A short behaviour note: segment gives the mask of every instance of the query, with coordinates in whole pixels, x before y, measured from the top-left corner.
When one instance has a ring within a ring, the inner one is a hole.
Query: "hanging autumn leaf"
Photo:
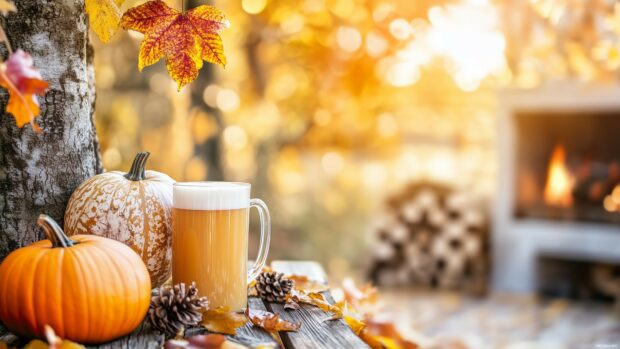
[[[283,331],[296,331],[300,328],[301,324],[292,323],[284,320],[280,319],[279,315],[267,311],[256,309],[246,308],[246,315],[250,320],[254,326],[257,326],[262,328],[268,332],[273,333]]]
[[[15,4],[10,1],[6,0],[0,0],[0,13],[5,16],[8,15],[9,12],[15,12],[16,10]]]
[[[6,111],[14,116],[16,120],[17,126],[22,127],[27,123],[31,124],[36,133],[40,132],[39,126],[34,122],[34,118],[40,114],[39,104],[36,97],[37,94],[43,95],[49,84],[43,80],[41,74],[34,68],[32,57],[27,53],[19,49],[10,55],[6,62],[0,63],[0,85],[8,90],[9,98]]]
[[[137,31],[146,34],[140,48],[138,64],[140,70],[155,63],[165,56],[167,69],[171,77],[178,85],[179,90],[184,86],[195,79],[204,61],[225,66],[226,62],[221,39],[218,33],[229,25],[223,14],[215,7],[203,5],[182,13],[170,7],[160,0],[152,0],[130,9],[122,16],[120,25],[124,29]]]
[[[235,312],[229,311],[229,308],[221,307],[216,309],[210,309],[204,312],[201,325],[211,332],[223,333],[232,335],[236,335],[236,329],[246,324],[248,320],[245,315]]]
[[[107,43],[116,32],[118,29],[122,13],[119,7],[125,0],[85,0],[85,9],[89,17],[91,27],[103,43]]]

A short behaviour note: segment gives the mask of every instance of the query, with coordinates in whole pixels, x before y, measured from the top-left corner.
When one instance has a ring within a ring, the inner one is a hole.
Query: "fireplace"
[[[494,214],[493,249],[494,270],[493,275],[494,286],[499,290],[532,292],[540,289],[541,260],[554,259],[572,262],[620,264],[620,87],[564,86],[524,91],[504,91],[500,95],[499,136],[499,185]]]
[[[516,129],[516,196],[515,215],[520,218],[535,218],[574,221],[620,223],[620,110],[593,110],[578,111],[541,111],[533,112],[515,110],[513,117]]]

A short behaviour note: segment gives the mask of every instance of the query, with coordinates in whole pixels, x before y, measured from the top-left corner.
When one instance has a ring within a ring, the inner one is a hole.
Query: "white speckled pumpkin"
[[[65,213],[64,230],[70,236],[78,234],[92,234],[117,240],[126,244],[140,255],[150,273],[153,287],[158,287],[170,277],[171,269],[171,215],[173,186],[174,180],[165,174],[154,171],[145,171],[145,164],[150,154],[146,152],[140,152],[136,156],[129,172],[112,171],[94,176],[81,183],[71,196]]]

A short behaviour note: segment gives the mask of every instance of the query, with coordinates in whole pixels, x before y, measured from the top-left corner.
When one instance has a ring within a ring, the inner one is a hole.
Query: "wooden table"
[[[282,332],[278,334],[285,348],[303,349],[318,348],[332,349],[337,348],[369,348],[346,324],[343,320],[337,320],[325,321],[330,315],[315,307],[303,304],[300,310],[284,310],[283,304],[263,302],[260,298],[250,297],[248,303],[250,308],[255,309],[267,310],[280,315],[282,319],[301,324],[301,328],[296,332]],[[141,348],[161,348],[164,342],[164,336],[150,327],[146,320],[130,335],[106,344],[89,347],[101,349],[124,348],[128,349]],[[294,274],[305,275],[312,279],[320,282],[327,283],[327,278],[323,269],[318,263],[310,262],[275,261],[271,265],[273,269],[286,274]],[[234,341],[251,347],[264,343],[270,343],[278,347],[276,340],[263,330],[246,323],[244,327],[237,329],[237,335],[228,337]],[[24,346],[24,342],[8,332],[0,324],[0,340],[14,346]],[[206,332],[203,328],[187,330],[186,337]],[[326,299],[333,304],[333,299],[329,292],[325,292]]]

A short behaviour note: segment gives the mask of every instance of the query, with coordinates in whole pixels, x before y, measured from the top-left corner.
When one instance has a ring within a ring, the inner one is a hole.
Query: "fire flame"
[[[556,145],[551,156],[548,168],[546,184],[544,190],[544,199],[545,203],[552,206],[569,207],[573,204],[572,190],[575,183],[575,179],[566,166],[566,156],[564,147],[561,145]]]

